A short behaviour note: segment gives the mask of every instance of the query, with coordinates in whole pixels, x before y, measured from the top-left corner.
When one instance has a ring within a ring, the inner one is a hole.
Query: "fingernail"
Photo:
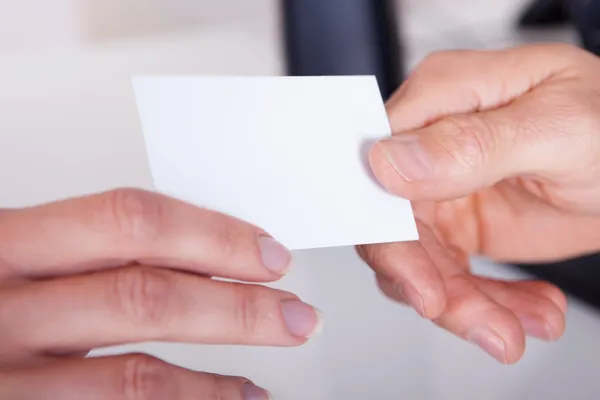
[[[425,309],[424,300],[417,290],[410,285],[406,284],[398,284],[393,287],[403,296],[403,297],[417,312],[417,313],[423,317],[425,317]]]
[[[242,389],[243,395],[243,400],[271,400],[272,398],[269,392],[249,382],[245,383]]]
[[[551,340],[552,337],[550,327],[542,322],[536,318],[531,317],[527,316],[520,316],[519,319],[526,333],[531,336],[536,337],[543,340]]]
[[[419,142],[420,135],[415,134],[400,134],[388,139],[383,140],[378,143],[387,160],[398,174],[405,180],[409,182],[425,180],[431,176],[432,172],[432,161]]]
[[[281,275],[285,274],[289,268],[291,263],[291,255],[288,249],[287,249],[281,244],[272,238],[267,236],[260,236],[258,240],[263,265],[269,270],[274,273]]]
[[[313,307],[300,301],[284,301],[281,306],[285,324],[292,335],[305,338],[309,338],[320,332],[322,330],[323,320],[321,313]]]
[[[506,346],[504,340],[494,333],[486,329],[480,329],[472,331],[468,338],[468,341],[478,346],[501,363],[507,363]]]

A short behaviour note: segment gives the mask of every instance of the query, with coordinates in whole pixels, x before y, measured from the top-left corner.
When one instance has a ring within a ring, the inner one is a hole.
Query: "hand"
[[[291,294],[260,286],[211,280],[210,275],[252,282],[267,282],[280,278],[290,266],[290,254],[262,230],[232,218],[137,189],[117,191],[25,209],[0,211],[0,398],[29,400],[180,399],[266,400],[269,394],[245,379],[198,373],[175,367],[148,356],[136,355],[83,359],[89,348],[145,341],[169,341],[197,343],[296,346],[305,342],[319,327],[318,312]]]
[[[469,267],[469,256],[480,255],[502,262],[556,261],[600,250],[600,59],[581,50],[563,45],[537,45],[497,51],[451,51],[434,54],[425,60],[387,104],[394,136],[375,145],[370,155],[372,170],[383,186],[393,193],[412,200],[420,232],[420,242],[375,245],[359,248],[359,253],[375,269],[380,287],[389,297],[411,304],[420,314],[453,333],[478,345],[503,363],[514,363],[524,354],[526,334],[548,340],[559,339],[565,328],[566,299],[561,291],[549,284],[535,281],[506,282],[473,275]]]

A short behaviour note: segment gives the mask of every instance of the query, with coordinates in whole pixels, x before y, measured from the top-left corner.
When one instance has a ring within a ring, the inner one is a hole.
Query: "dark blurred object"
[[[593,306],[600,309],[600,255],[592,255],[549,265],[521,265],[518,267],[540,278],[551,282],[560,287],[572,296],[584,301]]]
[[[565,4],[565,0],[537,0],[528,6],[521,16],[518,22],[519,26],[523,28],[543,28],[568,24],[570,20]]]
[[[582,45],[585,49],[597,55],[600,55],[600,0],[565,0],[570,17],[572,22],[578,31],[581,39]]]
[[[519,20],[519,26],[522,28],[546,28],[570,24],[574,26],[578,33],[580,38],[581,46],[587,50],[597,55],[600,55],[600,0],[535,0],[524,11]]]
[[[281,0],[284,16],[288,73],[294,76],[327,75],[376,75],[382,95],[386,100],[402,82],[402,69],[403,65],[397,25],[397,16],[394,0]]]

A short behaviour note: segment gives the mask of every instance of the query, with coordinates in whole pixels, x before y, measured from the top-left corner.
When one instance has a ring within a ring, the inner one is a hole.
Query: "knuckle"
[[[123,316],[135,326],[147,330],[157,329],[169,322],[170,306],[172,297],[175,293],[172,280],[167,273],[160,272],[151,268],[126,268],[116,272],[114,282],[114,295],[116,299],[116,312]]]
[[[471,168],[484,163],[486,155],[490,153],[495,146],[494,139],[494,135],[489,132],[490,128],[478,119],[470,117],[448,117],[441,121],[438,126],[438,135],[434,135],[433,139],[444,151],[447,155],[460,165],[466,168]]]
[[[438,50],[440,51],[435,51],[426,55],[418,67],[416,71],[425,71],[429,73],[440,73],[446,75],[455,69],[449,67],[455,64],[471,52],[464,50]]]
[[[158,235],[161,226],[162,206],[163,201],[160,196],[143,190],[126,188],[111,191],[104,194],[102,211],[106,216],[110,222],[116,229],[126,240],[134,243],[151,241]]]
[[[379,244],[373,245],[364,248],[364,259],[370,266],[376,270],[380,270],[383,272],[388,271],[390,267],[394,265],[395,260],[393,248],[392,244]]]
[[[123,364],[122,381],[122,391],[124,399],[129,400],[158,400],[172,398],[175,391],[173,385],[172,375],[173,371],[169,365],[153,357],[141,354],[128,356]]]
[[[426,67],[430,67],[439,68],[440,64],[444,66],[444,62],[448,61],[449,59],[453,59],[455,56],[455,51],[449,50],[441,50],[435,51],[430,53],[426,55],[421,63],[421,66]]]
[[[251,336],[259,333],[262,327],[271,317],[275,315],[275,308],[278,304],[278,300],[268,293],[268,289],[257,286],[247,286],[243,290],[239,290],[236,294],[235,308],[234,312],[235,324],[242,334]]]

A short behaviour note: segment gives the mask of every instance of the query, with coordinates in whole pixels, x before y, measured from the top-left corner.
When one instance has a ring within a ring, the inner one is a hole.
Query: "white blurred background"
[[[0,183],[0,206],[18,206],[120,186],[151,186],[129,81],[130,73],[278,75],[284,73],[278,2],[274,0],[0,0]],[[475,348],[419,319],[414,312],[388,302],[377,291],[372,274],[348,248],[296,253],[295,269],[278,286],[295,292],[324,311],[326,321],[324,333],[299,349],[284,349],[152,344],[99,351],[95,354],[132,350],[149,352],[181,366],[225,374],[245,375],[272,391],[276,399],[302,400],[361,399],[567,399],[595,399],[600,392],[596,366],[600,351],[600,315],[575,301],[571,302],[566,336],[559,342],[547,344],[530,339],[524,360],[514,366],[501,366]],[[432,50],[456,47],[500,47],[535,40],[573,41],[575,35],[567,30],[526,37],[511,30],[523,0],[406,0],[401,2],[402,33],[411,67]],[[477,261],[478,272],[514,278],[521,277],[510,269]]]

